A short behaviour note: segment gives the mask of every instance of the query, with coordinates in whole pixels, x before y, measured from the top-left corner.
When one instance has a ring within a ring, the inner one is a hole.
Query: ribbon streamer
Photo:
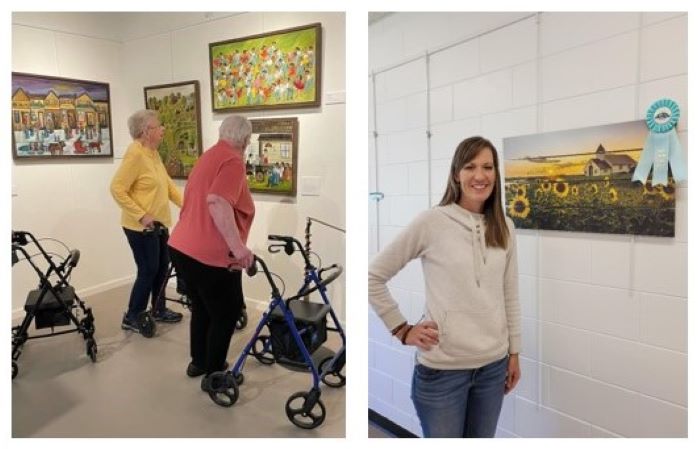
[[[652,185],[667,185],[669,165],[676,181],[682,181],[687,179],[687,169],[683,159],[682,148],[675,127],[680,116],[680,109],[674,100],[664,98],[655,102],[648,108],[646,120],[650,133],[647,138],[638,164],[631,181],[638,181],[645,183],[653,167]]]

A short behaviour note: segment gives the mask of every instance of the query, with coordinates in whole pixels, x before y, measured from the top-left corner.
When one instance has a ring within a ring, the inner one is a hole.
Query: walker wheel
[[[270,336],[258,336],[252,348],[253,354],[258,361],[264,364],[269,365],[275,363],[275,358],[270,352]]]
[[[343,387],[346,383],[346,379],[344,375],[339,371],[334,371],[331,363],[334,357],[335,356],[330,356],[320,361],[318,370],[321,377],[322,382],[330,387],[334,388],[338,388]]]
[[[13,361],[12,364],[12,379],[13,379],[17,376],[18,372],[18,367],[17,363]]]
[[[241,312],[241,315],[236,323],[236,329],[244,329],[247,325],[248,321],[248,317],[247,312],[244,308]]]
[[[97,347],[95,339],[91,337],[87,340],[86,341],[86,348],[87,354],[90,358],[93,363],[97,361]]]
[[[235,377],[229,372],[215,372],[204,378],[202,382],[202,387],[209,395],[212,400],[218,405],[224,407],[230,407],[234,405],[239,396],[239,389]]]
[[[322,424],[325,419],[326,413],[325,406],[321,400],[317,399],[310,409],[308,413],[304,412],[305,406],[310,393],[304,391],[300,391],[290,396],[285,406],[286,413],[289,420],[298,427],[305,429],[312,429],[317,427]]]
[[[243,384],[245,379],[245,377],[243,373],[241,372],[236,375],[234,373],[234,379],[239,386]]]
[[[90,314],[89,316],[85,317],[86,318],[81,319],[79,323],[83,330],[86,340],[88,339],[94,334],[95,330],[94,324],[94,320]]]
[[[148,311],[144,311],[139,314],[137,320],[137,324],[140,332],[144,337],[148,338],[152,338],[155,333],[156,324],[152,317]]]

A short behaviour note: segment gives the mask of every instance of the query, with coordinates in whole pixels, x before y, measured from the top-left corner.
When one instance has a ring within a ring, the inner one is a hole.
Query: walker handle
[[[295,250],[294,246],[297,245],[303,253],[303,248],[300,242],[294,238],[290,236],[285,236],[269,234],[267,239],[274,241],[282,241],[286,244],[279,246],[284,246],[285,253],[288,255],[292,255]]]
[[[271,287],[272,291],[272,296],[277,298],[281,296],[279,291],[276,285],[268,268],[263,259],[255,255],[254,256],[254,260],[252,265],[246,269],[246,273],[251,277],[256,275],[258,271],[257,265],[259,264],[263,271],[267,280]]]
[[[246,270],[247,275],[251,277],[254,277],[257,273],[258,272],[257,263],[260,259],[256,256],[254,256],[254,258],[253,262]]]
[[[286,249],[286,245],[278,244],[272,244],[268,246],[268,251],[271,253],[279,253],[281,247]]]
[[[284,248],[287,255],[292,255],[295,251],[295,245],[301,253],[304,258],[306,268],[309,269],[313,266],[312,265],[309,259],[308,255],[300,241],[290,236],[286,236],[270,234],[267,239],[274,241],[281,241],[285,242]]]
[[[167,228],[159,221],[154,221],[150,227],[147,227],[142,230],[143,235],[159,234],[163,233]]]

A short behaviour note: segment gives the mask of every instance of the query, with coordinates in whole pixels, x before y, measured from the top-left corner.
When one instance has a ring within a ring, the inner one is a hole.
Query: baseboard
[[[135,275],[128,276],[106,282],[82,289],[76,292],[80,297],[88,297],[92,295],[104,292],[133,282],[135,278]]]
[[[368,417],[370,421],[399,438],[418,438],[418,436],[409,431],[385,417],[376,412],[370,408],[368,411]]]

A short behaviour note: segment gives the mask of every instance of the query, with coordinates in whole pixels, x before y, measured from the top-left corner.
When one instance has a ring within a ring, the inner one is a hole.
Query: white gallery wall
[[[478,134],[489,138],[500,151],[505,137],[577,128],[643,119],[648,105],[662,97],[675,98],[683,112],[677,129],[687,157],[687,13],[396,13],[369,26],[369,104],[370,192],[383,192],[384,200],[369,202],[369,257],[385,246],[419,212],[438,203],[444,191],[452,153],[461,139]],[[677,190],[675,238],[517,230],[524,347],[521,356],[522,378],[516,390],[505,398],[497,436],[544,437],[687,437],[687,247],[687,184],[682,182]],[[409,396],[414,352],[393,339],[371,310],[369,316],[369,408],[414,433],[422,433]],[[419,262],[415,260],[391,281],[390,289],[411,321],[421,318],[425,291]]]
[[[307,178],[319,178],[320,192],[308,195],[299,187],[296,198],[255,194],[256,216],[247,246],[267,261],[272,269],[284,278],[289,294],[300,286],[303,274],[301,256],[272,255],[267,252],[267,235],[271,233],[293,235],[303,242],[305,222],[308,215],[345,229],[345,15],[341,13],[14,13],[12,33],[12,71],[106,82],[110,84],[111,108],[115,158],[12,163],[12,229],[28,230],[38,236],[57,238],[82,251],[81,263],[75,271],[72,283],[83,295],[131,282],[135,274],[133,258],[120,225],[120,213],[109,192],[109,184],[131,139],[126,124],[129,114],[144,107],[143,87],[197,79],[200,84],[202,135],[204,151],[218,141],[218,126],[227,114],[213,113],[211,108],[208,43],[320,22],[322,26],[322,105],[317,108],[243,113],[247,118],[299,117],[299,148],[297,174],[300,187]],[[312,249],[322,257],[324,265],[345,262],[345,234],[314,223]],[[12,268],[12,304],[15,312],[22,307],[28,290],[35,287],[37,279],[25,262]],[[247,298],[265,303],[271,290],[261,275],[251,279],[244,276],[244,289]],[[343,276],[330,286],[334,307],[344,320],[345,282]],[[173,219],[177,219],[180,209],[172,205]],[[176,180],[176,184],[184,189],[185,180]],[[60,253],[60,247],[47,245]]]

